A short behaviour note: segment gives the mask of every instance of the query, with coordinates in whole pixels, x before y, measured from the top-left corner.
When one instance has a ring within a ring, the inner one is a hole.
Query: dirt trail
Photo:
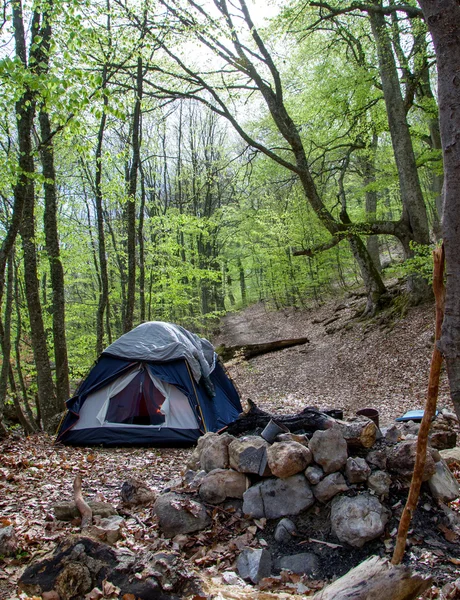
[[[348,417],[361,408],[370,407],[379,409],[381,424],[387,424],[409,409],[423,408],[426,394],[429,367],[433,345],[434,319],[434,306],[430,304],[412,308],[404,319],[382,324],[356,321],[352,318],[362,301],[350,298],[343,301],[330,301],[319,308],[308,310],[287,309],[273,312],[261,303],[241,312],[228,315],[223,319],[219,334],[212,340],[216,345],[224,343],[228,345],[263,342],[284,338],[307,336],[311,343],[254,358],[248,361],[234,360],[227,365],[244,399],[249,397],[262,407],[274,412],[295,412],[309,405],[332,408],[342,408]],[[440,406],[450,406],[446,377],[443,373],[439,401]]]

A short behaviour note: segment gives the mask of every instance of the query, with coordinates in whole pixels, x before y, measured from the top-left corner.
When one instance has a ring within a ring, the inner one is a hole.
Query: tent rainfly
[[[68,411],[61,424],[56,441],[71,445],[99,445],[110,446],[133,445],[175,446],[192,444],[207,431],[217,431],[237,418],[242,409],[238,393],[219,362],[210,342],[174,324],[162,322],[146,322],[120,337],[103,352],[73,397],[67,401]]]

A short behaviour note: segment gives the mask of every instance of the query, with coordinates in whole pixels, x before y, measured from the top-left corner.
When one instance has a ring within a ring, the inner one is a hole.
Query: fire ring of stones
[[[166,537],[198,531],[210,526],[206,506],[232,502],[242,502],[242,512],[246,518],[279,520],[274,533],[276,542],[287,544],[296,537],[296,525],[288,518],[329,505],[330,521],[327,528],[338,543],[358,548],[382,535],[392,513],[387,501],[392,486],[408,487],[415,460],[417,424],[394,426],[381,431],[368,419],[361,417],[348,421],[334,420],[328,429],[315,431],[311,436],[283,432],[272,445],[258,435],[233,436],[228,434],[208,433],[201,438],[189,461],[182,485],[185,494],[168,491],[159,496],[154,507],[162,531]],[[438,450],[428,447],[424,475],[434,499],[444,502],[452,501],[460,495],[458,484]],[[237,568],[242,578],[256,583],[270,574],[273,565],[270,552],[266,549],[244,548],[238,557]],[[318,569],[318,557],[312,553],[302,553],[282,558],[274,566],[279,569],[285,568],[313,576]]]

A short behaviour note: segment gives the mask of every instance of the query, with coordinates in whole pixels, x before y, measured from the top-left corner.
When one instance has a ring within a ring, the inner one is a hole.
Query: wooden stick
[[[314,595],[311,600],[366,600],[378,598],[380,600],[411,600],[416,598],[431,586],[431,577],[412,572],[408,567],[400,565],[396,566],[390,564],[387,559],[376,556],[372,556],[340,578]]]
[[[392,560],[393,565],[399,564],[402,560],[405,550],[407,535],[412,517],[418,502],[425,464],[428,441],[428,436],[432,420],[435,414],[438,395],[440,374],[442,363],[442,355],[437,346],[437,342],[440,338],[444,311],[445,288],[444,283],[444,246],[433,251],[434,268],[433,273],[433,287],[436,303],[435,345],[433,351],[431,362],[427,398],[424,413],[418,434],[416,458],[408,497],[400,520],[396,542]]]
[[[74,497],[75,504],[79,511],[81,515],[81,528],[83,529],[92,525],[92,510],[83,498],[82,491],[82,479],[80,475],[77,475],[73,483]]]

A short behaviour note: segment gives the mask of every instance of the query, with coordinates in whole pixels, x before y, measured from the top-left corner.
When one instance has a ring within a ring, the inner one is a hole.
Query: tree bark
[[[43,173],[45,179],[44,188],[45,209],[44,214],[44,226],[47,251],[50,267],[52,294],[52,309],[54,356],[56,367],[56,392],[57,402],[61,404],[63,410],[70,395],[68,360],[65,323],[65,293],[64,272],[60,255],[59,239],[57,217],[57,202],[56,175],[54,163],[54,154],[49,115],[43,108],[39,115],[41,138],[41,157]],[[51,37],[51,29],[49,25],[44,29],[49,30],[48,36]],[[47,48],[42,56],[47,57]]]
[[[95,176],[94,185],[96,212],[98,239],[98,250],[100,277],[100,288],[97,312],[96,317],[96,352],[98,356],[102,353],[104,342],[104,313],[108,312],[109,292],[107,256],[105,236],[102,182],[102,157],[103,143],[107,116],[106,111],[108,104],[108,99],[107,94],[103,93],[103,109],[98,131],[97,142],[95,157]],[[107,85],[107,65],[104,64],[102,75],[102,89],[104,93]]]
[[[142,58],[138,56],[135,92],[136,97],[133,116],[132,131],[132,159],[131,166],[129,170],[128,187],[128,195],[125,212],[126,218],[127,240],[127,289],[126,304],[124,316],[123,330],[125,333],[131,330],[133,326],[136,280],[136,205],[135,201],[137,186],[138,173],[140,162],[141,120],[141,106],[143,91],[143,73]]]
[[[424,13],[433,41],[437,58],[440,125],[444,165],[444,193],[442,226],[446,260],[446,290],[445,313],[439,347],[446,361],[451,397],[457,415],[460,419],[460,177],[460,6],[456,0],[418,0]]]
[[[406,112],[390,38],[384,15],[376,11],[369,11],[369,18],[378,54],[379,68],[395,160],[397,166],[403,209],[403,218],[409,225],[413,240],[420,244],[429,244],[429,233],[428,222],[424,200],[419,180],[409,127],[407,121]],[[379,0],[374,0],[374,4],[380,4]]]
[[[236,354],[241,354],[246,359],[252,358],[257,356],[295,346],[309,343],[309,339],[305,337],[301,338],[286,339],[263,343],[228,346],[223,345],[218,348],[218,352],[222,359],[222,360],[227,361],[235,357]]]
[[[313,596],[312,600],[366,600],[378,598],[380,600],[414,600],[431,586],[431,577],[427,577],[414,573],[406,566],[395,566],[390,564],[387,558],[372,556]]]

